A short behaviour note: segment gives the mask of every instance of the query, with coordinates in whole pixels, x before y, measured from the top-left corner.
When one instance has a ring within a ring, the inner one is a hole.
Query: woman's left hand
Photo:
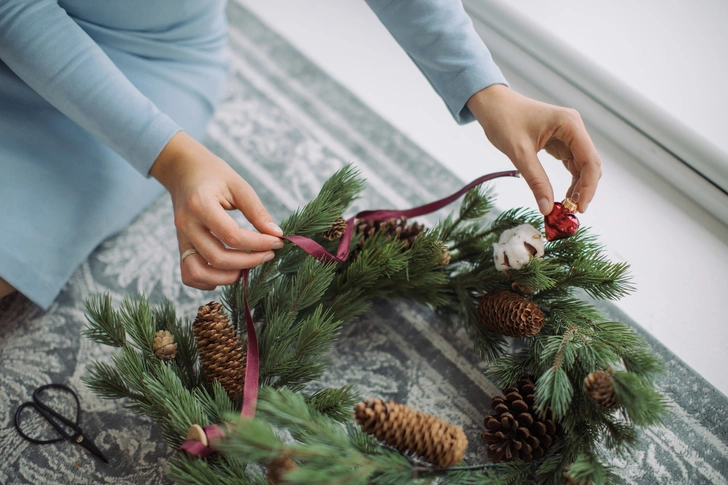
[[[572,109],[551,105],[522,96],[504,85],[492,85],[473,95],[466,104],[481,125],[491,143],[508,157],[526,181],[534,194],[540,211],[544,214],[551,213],[554,201],[553,190],[548,177],[536,154],[542,149],[561,161],[572,175],[572,182],[566,194],[568,198],[578,193],[579,212],[584,212],[593,198],[602,173],[600,158],[578,112]]]

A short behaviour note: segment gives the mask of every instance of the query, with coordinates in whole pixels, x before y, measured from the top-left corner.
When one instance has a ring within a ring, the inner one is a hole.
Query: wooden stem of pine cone
[[[307,237],[293,235],[283,237],[323,263],[340,263],[347,260],[356,220],[379,220],[402,217],[416,217],[434,212],[452,203],[473,188],[487,181],[502,177],[520,177],[519,171],[503,171],[481,176],[453,194],[437,201],[407,210],[369,210],[360,212],[346,221],[346,230],[340,239],[336,257],[330,253],[317,242]],[[241,416],[253,417],[258,397],[259,365],[258,345],[256,331],[247,298],[249,270],[245,269],[242,274],[243,291],[248,340],[247,359]],[[202,445],[199,441],[187,440],[180,446],[182,450],[199,457],[208,456],[212,451],[210,447]],[[209,438],[211,433],[217,436],[224,434],[218,425],[211,425],[203,428]]]

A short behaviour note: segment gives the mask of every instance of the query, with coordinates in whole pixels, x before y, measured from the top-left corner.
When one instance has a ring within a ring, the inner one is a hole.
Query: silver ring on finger
[[[195,248],[192,248],[185,251],[181,254],[181,262],[185,262],[183,261],[189,256],[198,252]]]

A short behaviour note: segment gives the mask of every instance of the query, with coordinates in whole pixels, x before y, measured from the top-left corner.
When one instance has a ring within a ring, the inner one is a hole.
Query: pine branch
[[[329,417],[337,422],[344,423],[351,420],[352,410],[355,404],[360,401],[360,397],[353,389],[353,385],[349,384],[340,388],[324,388],[307,397],[306,402],[310,408]]]
[[[623,371],[617,371],[612,374],[612,381],[619,405],[624,411],[629,420],[638,426],[664,425],[663,419],[667,412],[667,402],[664,396],[657,392],[651,384],[647,383],[637,375]]]
[[[128,398],[137,401],[141,400],[143,396],[136,392],[132,391],[118,369],[104,362],[91,362],[87,368],[90,375],[81,377],[81,380],[97,395],[105,399],[115,399]]]
[[[86,328],[82,333],[83,336],[97,343],[114,347],[122,347],[126,345],[126,334],[124,327],[118,314],[113,308],[110,295],[108,293],[102,296],[96,294],[86,301],[86,314],[87,324]]]
[[[119,311],[120,319],[126,332],[131,338],[134,345],[141,350],[149,354],[153,354],[153,343],[156,330],[156,324],[153,311],[145,295],[126,296],[122,302]]]
[[[593,453],[583,453],[570,465],[567,474],[576,482],[582,482],[597,485],[602,485],[615,482],[618,478],[614,472],[606,465]]]

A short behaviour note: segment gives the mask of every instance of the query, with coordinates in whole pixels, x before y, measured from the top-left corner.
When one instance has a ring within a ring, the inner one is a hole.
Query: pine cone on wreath
[[[530,337],[539,333],[544,323],[544,314],[538,305],[509,290],[496,290],[488,292],[481,298],[478,309],[480,321],[486,329],[502,335],[514,337]]]
[[[193,331],[197,345],[199,357],[204,373],[210,381],[219,381],[230,397],[236,399],[241,396],[244,384],[246,361],[241,343],[221,304],[216,302],[211,302],[200,307],[195,321],[193,325]]]
[[[480,436],[487,445],[487,452],[491,460],[497,463],[506,461],[519,460],[526,462],[542,457],[547,453],[560,431],[560,426],[547,415],[546,419],[540,418],[534,407],[535,393],[535,386],[530,379],[522,379],[514,386],[504,390],[505,397],[497,396],[492,399],[491,406],[495,414],[489,415],[484,418],[485,431]]]
[[[338,217],[333,223],[331,227],[322,233],[322,237],[330,241],[341,238],[345,232],[347,227],[347,221],[342,217]]]
[[[398,239],[404,242],[404,250],[409,249],[417,237],[424,231],[425,227],[421,224],[415,223],[407,225],[407,217],[401,217],[381,221],[363,220],[357,221],[355,233],[361,236],[357,245],[361,247],[365,241],[379,232],[385,232],[387,240]]]
[[[440,246],[441,250],[441,256],[438,262],[439,266],[446,266],[450,263],[451,259],[451,255],[449,250],[446,245],[442,242],[441,241],[438,245]]]
[[[410,453],[436,466],[449,467],[461,461],[469,443],[462,429],[434,416],[391,401],[387,403],[379,399],[359,402],[354,409],[356,422],[361,425],[364,432],[404,453]]]
[[[284,477],[287,473],[296,469],[297,467],[296,462],[288,456],[281,454],[269,463],[266,468],[266,475],[270,484],[275,485],[283,484]]]
[[[600,371],[589,373],[584,382],[584,391],[588,398],[603,408],[608,409],[616,408],[618,404],[611,376],[608,372]]]
[[[164,330],[156,331],[153,343],[153,349],[155,356],[161,360],[171,360],[175,358],[177,350],[177,345],[174,341],[173,335],[168,331]]]

